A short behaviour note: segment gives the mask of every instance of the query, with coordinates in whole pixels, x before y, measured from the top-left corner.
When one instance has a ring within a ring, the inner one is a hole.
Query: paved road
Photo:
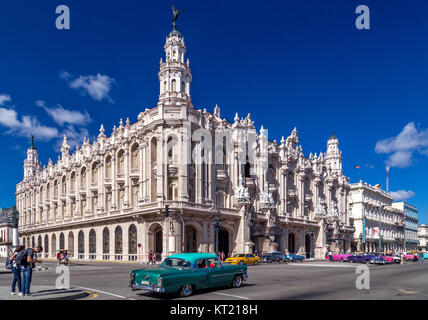
[[[370,276],[370,290],[358,290],[355,285],[357,277],[356,268],[359,264],[353,264],[337,262],[322,262],[313,262],[261,265],[248,267],[249,278],[244,287],[236,289],[228,288],[199,292],[189,298],[181,298],[176,296],[168,297],[170,299],[223,300],[282,299],[326,299],[330,300],[343,299],[428,299],[428,263],[422,264],[407,263],[403,266],[399,265],[369,266]],[[113,263],[77,263],[70,268],[71,288],[80,288],[91,293],[86,299],[104,299],[152,300],[164,299],[143,291],[132,291],[127,287],[129,279],[129,271],[140,266],[135,264]],[[57,275],[54,262],[45,262],[49,269],[35,272],[33,276],[33,286],[54,286]],[[9,286],[11,275],[7,273],[0,273],[0,286]]]

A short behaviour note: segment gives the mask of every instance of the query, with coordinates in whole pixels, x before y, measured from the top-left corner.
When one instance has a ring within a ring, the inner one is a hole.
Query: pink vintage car
[[[404,259],[409,261],[413,261],[415,259],[415,255],[416,254],[411,253],[407,253],[405,254],[404,255]],[[419,258],[417,257],[416,257],[417,260]]]
[[[332,257],[332,261],[341,261],[343,262],[350,261],[348,260],[350,256],[353,256],[350,254],[333,254]],[[330,257],[327,255],[325,258],[329,260],[330,260]]]

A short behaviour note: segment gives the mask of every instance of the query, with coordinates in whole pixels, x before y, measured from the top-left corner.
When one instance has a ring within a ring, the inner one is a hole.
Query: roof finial
[[[31,144],[30,149],[35,150],[36,150],[36,148],[34,142],[34,136],[32,133],[31,138]]]

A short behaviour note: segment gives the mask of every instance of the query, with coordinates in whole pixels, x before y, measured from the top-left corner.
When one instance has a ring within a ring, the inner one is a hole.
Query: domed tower
[[[27,150],[27,157],[24,161],[24,179],[28,178],[29,177],[34,176],[39,168],[38,155],[38,153],[34,143],[34,136],[32,136],[32,140],[31,145]]]
[[[165,63],[161,58],[158,76],[160,83],[160,87],[159,104],[168,105],[175,105],[177,106],[185,104],[193,107],[191,103],[190,90],[190,84],[192,80],[189,64],[189,59],[185,62],[186,47],[182,36],[176,27],[175,22],[181,12],[173,8],[174,15],[173,22],[173,29],[169,34],[167,38],[164,47],[166,58]]]
[[[342,170],[342,154],[340,150],[339,149],[339,142],[337,138],[334,133],[333,131],[332,134],[328,140],[327,145],[327,151],[325,155],[326,164],[330,167],[333,172],[341,172]]]

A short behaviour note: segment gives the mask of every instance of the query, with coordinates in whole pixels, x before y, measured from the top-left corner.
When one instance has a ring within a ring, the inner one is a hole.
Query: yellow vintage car
[[[256,265],[260,263],[261,262],[259,257],[254,255],[255,254],[235,254],[234,256],[226,259],[225,262],[225,263],[234,264],[245,265]]]

